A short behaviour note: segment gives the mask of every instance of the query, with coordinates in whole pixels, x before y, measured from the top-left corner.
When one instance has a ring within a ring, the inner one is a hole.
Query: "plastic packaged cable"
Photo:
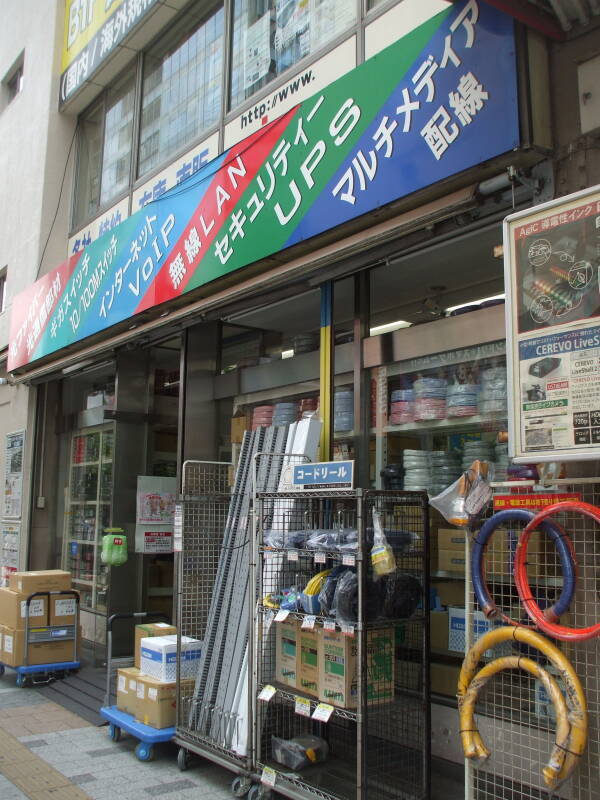
[[[335,617],[339,624],[355,624],[358,618],[358,579],[356,574],[352,569],[348,569],[338,577],[331,612]]]
[[[311,765],[325,761],[330,751],[327,742],[322,738],[310,735],[305,735],[286,740],[275,736],[271,736],[273,760],[293,770],[298,770]]]

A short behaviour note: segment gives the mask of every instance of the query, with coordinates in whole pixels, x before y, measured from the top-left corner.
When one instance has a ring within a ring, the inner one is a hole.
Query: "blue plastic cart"
[[[175,733],[175,727],[157,729],[137,721],[134,716],[123,711],[111,704],[111,683],[113,675],[112,636],[112,626],[114,621],[118,619],[144,619],[149,616],[155,619],[169,621],[166,615],[143,612],[115,613],[107,621],[107,671],[106,690],[104,704],[100,709],[100,715],[109,722],[108,734],[113,741],[119,742],[123,730],[139,740],[134,753],[140,761],[151,761],[154,757],[154,744],[170,741]],[[133,658],[131,658],[128,665],[133,665]],[[120,660],[122,665],[125,666],[124,662]]]
[[[0,663],[0,676],[4,674],[7,668],[16,672],[16,686],[22,688],[29,684],[35,685],[46,684],[55,679],[76,671],[80,668],[80,662],[77,655],[78,645],[78,628],[76,623],[71,625],[52,625],[34,626],[30,624],[30,614],[31,602],[37,597],[45,597],[49,610],[51,597],[62,596],[72,597],[75,601],[75,620],[78,619],[80,597],[78,592],[74,590],[64,590],[60,591],[47,591],[31,593],[26,600],[26,608],[24,641],[23,664],[16,666]],[[29,661],[29,648],[31,644],[42,643],[55,641],[73,641],[73,659],[69,661],[31,665]]]

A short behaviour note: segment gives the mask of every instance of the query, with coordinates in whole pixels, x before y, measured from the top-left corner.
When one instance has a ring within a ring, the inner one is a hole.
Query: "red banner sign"
[[[527,494],[519,494],[497,495],[493,497],[493,505],[494,511],[519,508],[531,510],[538,510],[557,503],[567,501],[581,501],[581,495],[577,493],[536,493]]]

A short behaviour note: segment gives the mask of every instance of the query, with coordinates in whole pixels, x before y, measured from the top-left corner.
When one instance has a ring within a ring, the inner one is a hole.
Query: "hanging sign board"
[[[5,466],[4,517],[16,519],[21,518],[22,506],[23,465],[25,436],[25,430],[13,433],[7,434],[5,441]]]
[[[510,453],[517,463],[595,459],[600,456],[600,188],[596,187],[508,216],[504,224],[504,236],[507,331]]]
[[[354,478],[354,461],[333,461],[307,464],[293,465],[292,489],[314,490],[331,489],[352,489]]]
[[[12,307],[8,369],[13,370],[165,303],[322,233],[519,147],[519,127],[514,20],[489,4],[474,0],[463,0],[448,5],[376,55],[230,147],[190,177],[107,232],[15,297]]]

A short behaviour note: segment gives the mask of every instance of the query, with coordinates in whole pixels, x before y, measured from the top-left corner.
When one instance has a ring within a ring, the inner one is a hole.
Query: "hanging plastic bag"
[[[322,738],[310,735],[304,735],[287,740],[275,736],[271,737],[273,759],[293,770],[298,770],[313,764],[325,761],[330,751],[327,742]]]
[[[358,579],[356,574],[352,569],[348,569],[339,576],[336,586],[332,605],[331,609],[331,613],[336,619],[339,624],[355,624],[358,619]]]
[[[119,566],[125,564],[128,558],[127,547],[127,538],[124,534],[122,529],[118,528],[107,529],[105,534],[102,539],[101,562],[111,566]]]
[[[373,569],[373,574],[374,580],[378,580],[382,576],[390,574],[396,570],[396,561],[394,553],[385,536],[381,522],[381,514],[373,508],[373,546],[371,550],[371,562]]]
[[[472,520],[476,519],[492,498],[492,490],[489,484],[490,472],[488,462],[476,460],[467,471],[462,474],[460,478],[438,495],[430,499],[430,504],[450,523],[459,527],[467,527]]]

